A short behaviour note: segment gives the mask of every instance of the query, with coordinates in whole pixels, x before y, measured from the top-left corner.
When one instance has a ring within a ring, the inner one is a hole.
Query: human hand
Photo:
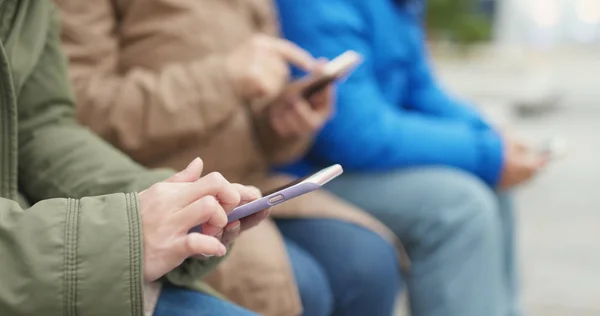
[[[289,86],[275,104],[269,107],[269,119],[272,127],[280,136],[285,137],[303,136],[316,133],[326,122],[331,117],[334,107],[334,91],[333,84],[330,84],[311,95],[308,100],[302,99],[302,93],[310,83],[310,80],[299,80],[289,85]],[[313,72],[317,78],[321,73],[326,61],[320,61],[314,72]]]
[[[213,234],[218,239],[227,247],[232,242],[243,232],[257,225],[263,220],[267,218],[270,214],[270,209],[266,209],[259,212],[227,224],[221,231],[215,234],[216,229],[209,233]],[[179,182],[183,183],[197,181],[201,174],[203,167],[202,160],[197,157],[187,168],[168,179],[167,182]],[[258,188],[234,183],[232,186],[240,195],[240,201],[237,207],[246,204],[262,197],[262,193]],[[228,205],[225,210],[228,215],[236,206]],[[204,259],[212,255],[204,253],[200,256],[195,256],[200,259]],[[208,228],[203,225],[202,229],[202,233],[206,233]]]
[[[289,64],[293,64],[303,70],[310,71],[316,66],[316,62],[312,56],[304,50],[293,43],[287,40],[261,34],[257,34],[226,56],[226,70],[231,77],[236,91],[244,98],[248,100],[262,99],[269,100],[279,95],[288,82],[289,78]]]
[[[263,220],[267,218],[270,214],[270,209],[266,209],[259,212],[230,223],[223,229],[223,232],[220,238],[221,242],[227,246],[232,242],[243,232],[259,224]],[[257,188],[250,186],[244,186],[236,183],[236,188],[240,194],[241,198],[240,206],[246,204],[262,197],[262,193]]]
[[[217,237],[227,224],[227,212],[240,204],[241,198],[239,190],[235,185],[230,183],[218,173],[211,173],[199,179],[203,166],[202,161],[198,158],[191,163],[186,169],[174,176],[139,193],[139,203],[142,225],[144,252],[143,264],[145,281],[150,282],[156,280],[182,263],[186,258],[197,255],[222,256],[226,254],[226,248]],[[190,229],[199,225],[203,226],[203,233],[189,233]]]
[[[529,180],[539,172],[547,163],[547,158],[532,150],[521,141],[510,135],[505,135],[504,140],[504,165],[499,186],[502,189],[508,189],[521,184]]]

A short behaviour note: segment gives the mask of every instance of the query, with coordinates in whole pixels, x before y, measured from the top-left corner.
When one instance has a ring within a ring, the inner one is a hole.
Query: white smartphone
[[[539,154],[551,161],[564,158],[567,154],[567,144],[565,139],[561,137],[554,137],[544,141],[540,147],[539,145],[538,152]]]
[[[302,94],[303,98],[308,98],[315,93],[320,91],[333,82],[339,80],[348,75],[362,62],[362,56],[358,53],[352,50],[348,50],[329,62],[325,65],[322,73],[318,75],[313,74],[309,74],[298,80],[309,81],[308,85],[303,89]]]
[[[294,198],[308,193],[318,189],[343,173],[343,169],[340,165],[336,164],[321,170],[304,178],[299,179],[284,186],[276,189],[270,192],[264,193],[264,197],[249,203],[240,206],[234,209],[228,216],[228,221],[231,222],[251,215],[273,206],[290,200]]]

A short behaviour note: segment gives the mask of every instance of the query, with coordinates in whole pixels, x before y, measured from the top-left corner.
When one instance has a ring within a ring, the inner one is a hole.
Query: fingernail
[[[241,225],[240,221],[238,220],[236,224],[227,228],[226,231],[229,232],[233,231],[238,229]]]
[[[220,244],[218,255],[220,257],[224,256],[227,252],[227,248],[224,246],[226,245]]]
[[[213,255],[209,255],[207,254],[201,253],[201,255],[207,258],[213,257]]]
[[[191,161],[188,165],[187,167],[189,167],[195,164],[195,163],[201,158],[197,157]]]

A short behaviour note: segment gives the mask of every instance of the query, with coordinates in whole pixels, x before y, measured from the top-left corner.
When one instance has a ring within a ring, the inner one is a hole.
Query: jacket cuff
[[[196,284],[200,281],[216,268],[219,263],[227,257],[227,255],[223,257],[211,257],[207,259],[188,258],[178,267],[167,274],[166,279],[171,283],[175,285],[194,289],[199,287]],[[229,248],[227,254],[230,250]]]
[[[498,185],[504,166],[504,145],[502,139],[498,133],[491,129],[480,131],[479,146],[479,150],[480,154],[477,173],[487,184],[494,188]]]
[[[72,276],[66,278],[67,288],[66,299],[72,298],[77,301],[71,306],[79,306],[76,314],[95,315],[143,315],[144,310],[143,291],[143,260],[142,231],[137,194],[118,194],[75,200],[67,217],[67,236],[65,260],[67,260],[66,273]]]

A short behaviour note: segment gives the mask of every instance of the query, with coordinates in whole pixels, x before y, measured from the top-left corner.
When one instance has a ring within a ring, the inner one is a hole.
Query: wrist
[[[480,154],[479,161],[479,169],[477,173],[480,174],[481,178],[492,187],[496,187],[499,185],[505,165],[505,147],[503,138],[499,134],[492,130],[481,131],[478,145]]]

